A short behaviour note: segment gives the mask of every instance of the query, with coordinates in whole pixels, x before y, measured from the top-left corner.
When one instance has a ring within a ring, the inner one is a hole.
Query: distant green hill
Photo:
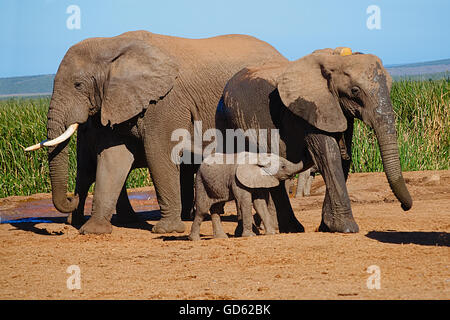
[[[450,65],[450,59],[444,59],[440,60],[437,60],[425,62],[412,63],[408,64],[402,64],[386,65],[387,68],[409,67],[421,67],[425,66],[442,65]]]
[[[0,78],[0,96],[23,96],[46,95],[51,95],[53,88],[53,81],[55,75],[50,74],[48,75],[25,76],[21,77]]]
[[[47,75],[41,75],[5,78],[0,78],[0,99],[19,96],[23,97],[45,95],[51,95],[53,88],[54,74],[49,74]],[[445,59],[426,62],[396,65],[387,65],[386,68],[392,76],[394,80],[423,80],[449,78],[450,76],[450,59]]]
[[[406,79],[413,80],[428,80],[430,79],[435,80],[450,77],[450,59],[445,59],[443,60],[437,60],[433,61],[416,63],[399,65],[387,65],[386,67],[389,72],[395,81],[396,80]]]
[[[446,79],[450,79],[450,71],[444,71],[446,72],[428,73],[423,74],[403,75],[393,75],[392,77],[394,81],[408,80],[417,81],[435,80]]]

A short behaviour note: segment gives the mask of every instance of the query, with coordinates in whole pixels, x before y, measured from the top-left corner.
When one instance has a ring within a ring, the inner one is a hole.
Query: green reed
[[[391,98],[397,119],[396,123],[402,169],[406,171],[421,170],[432,170],[449,169],[450,129],[449,117],[450,113],[450,80],[437,80],[435,81],[402,81],[394,82],[391,93]],[[34,152],[24,152],[23,148],[43,140],[46,136],[46,117],[50,98],[36,98],[34,99],[18,99],[0,100],[0,198],[15,195],[26,195],[51,191],[48,170],[47,152],[44,148]],[[351,168],[351,172],[365,172],[384,171],[376,138],[372,130],[359,120],[355,120],[355,127],[352,152],[353,163]],[[147,169],[136,169],[130,175],[127,181],[127,187],[132,188],[152,185]],[[69,145],[69,177],[68,186],[69,192],[73,192],[75,187],[76,163],[76,140],[74,136]]]

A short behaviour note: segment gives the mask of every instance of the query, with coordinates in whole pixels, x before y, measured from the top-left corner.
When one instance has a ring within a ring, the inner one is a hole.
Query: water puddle
[[[57,211],[53,205],[51,198],[36,199],[30,198],[29,200],[5,201],[0,207],[0,223],[4,224],[7,223],[50,223],[54,222],[59,223],[65,223],[67,215]],[[133,209],[138,213],[141,218],[148,219],[156,219],[160,218],[159,209],[155,193],[152,189],[151,191],[133,191],[128,194]],[[92,195],[87,198],[85,206],[85,215],[90,215],[92,204]]]

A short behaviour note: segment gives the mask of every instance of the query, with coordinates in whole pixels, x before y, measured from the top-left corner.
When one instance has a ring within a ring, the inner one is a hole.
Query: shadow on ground
[[[49,233],[45,228],[43,229],[35,226],[38,224],[45,223],[66,224],[67,217],[63,216],[64,217],[35,217],[16,219],[7,220],[0,222],[3,224],[9,224],[13,226],[17,229],[41,235],[57,236],[65,234],[62,232],[55,232]],[[117,219],[116,215],[113,215],[111,222],[114,226],[135,229],[139,229],[151,231],[154,225],[146,222],[149,221],[158,221],[161,217],[160,210],[153,210],[151,211],[145,211],[136,213],[136,220],[129,222],[122,222]],[[87,221],[90,216],[85,216],[85,221]],[[76,226],[77,230],[82,226]]]
[[[366,234],[366,237],[385,243],[398,244],[414,244],[428,246],[443,246],[450,247],[450,240],[449,233],[443,232],[432,232],[414,231],[410,232],[388,231],[371,231]]]

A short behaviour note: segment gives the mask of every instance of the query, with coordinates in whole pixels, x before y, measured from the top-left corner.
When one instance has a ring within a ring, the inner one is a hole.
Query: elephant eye
[[[286,169],[286,166],[284,165],[281,166],[282,169]]]
[[[83,86],[83,83],[81,82],[76,82],[75,81],[74,86],[77,90],[81,90]]]
[[[360,92],[360,88],[355,86],[351,88],[351,92],[353,96],[358,96]]]

